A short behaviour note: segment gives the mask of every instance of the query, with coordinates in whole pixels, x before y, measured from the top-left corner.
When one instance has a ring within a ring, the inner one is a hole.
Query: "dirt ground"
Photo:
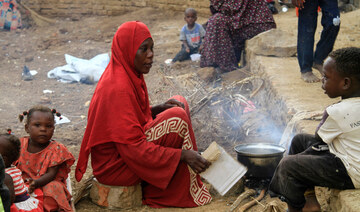
[[[89,59],[100,53],[110,52],[112,38],[119,25],[125,21],[136,20],[142,21],[150,28],[155,44],[155,55],[153,68],[146,78],[151,103],[155,104],[163,102],[173,95],[180,94],[190,99],[190,106],[196,106],[197,102],[216,87],[216,82],[210,83],[201,82],[195,74],[199,67],[199,63],[189,61],[175,64],[170,68],[163,63],[166,59],[174,57],[180,48],[179,31],[184,24],[183,14],[157,10],[148,8],[115,17],[84,17],[79,20],[63,19],[57,19],[57,23],[44,27],[32,27],[11,32],[0,31],[0,99],[0,130],[4,131],[10,127],[18,137],[26,135],[23,125],[17,118],[18,114],[36,104],[43,104],[51,108],[55,108],[72,121],[70,123],[56,126],[56,131],[53,138],[67,145],[76,158],[85,128],[88,105],[97,84],[90,85],[77,83],[66,84],[47,78],[47,72],[58,66],[65,65],[64,54],[69,54],[80,58]],[[238,140],[228,141],[226,136],[214,138],[207,130],[216,131],[216,119],[222,115],[206,114],[209,118],[206,123],[201,119],[204,114],[198,113],[193,116],[193,124],[199,147],[199,151],[203,151],[213,140],[217,141],[225,145],[227,151],[234,156],[235,152],[231,149]],[[359,29],[359,11],[343,14],[341,29],[335,47],[360,46]],[[186,209],[192,211],[227,211],[239,193],[235,192],[225,197],[216,196],[210,205],[194,209]],[[294,9],[274,16],[278,27],[296,37],[297,20]],[[77,211],[103,211],[105,210],[91,203],[88,199],[84,198],[76,206]],[[38,73],[32,81],[22,81],[21,76],[24,64]],[[248,95],[252,88],[250,84],[238,89],[243,91],[244,95]],[[235,78],[241,79],[250,75],[243,70],[239,72]],[[79,188],[71,172],[71,178],[75,194]],[[262,204],[258,204],[250,211],[264,211]],[[144,206],[133,211],[148,211],[154,209]],[[204,24],[208,17],[198,17],[198,23]],[[271,197],[267,196],[262,202],[269,203]],[[45,94],[43,90],[50,90],[54,92]],[[91,174],[91,169],[88,169],[87,177]],[[162,209],[170,211],[182,209]],[[316,33],[317,39],[320,33]],[[236,138],[235,134],[231,139]]]

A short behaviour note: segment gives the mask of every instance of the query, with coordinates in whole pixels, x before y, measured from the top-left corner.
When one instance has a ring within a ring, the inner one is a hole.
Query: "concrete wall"
[[[184,11],[186,8],[191,7],[195,8],[198,11],[199,15],[210,15],[209,6],[209,0],[31,0],[25,1],[23,0],[22,3],[30,7],[30,8],[43,15],[51,17],[70,17],[86,15],[120,15],[127,12],[146,7],[151,7],[165,10],[180,11]]]

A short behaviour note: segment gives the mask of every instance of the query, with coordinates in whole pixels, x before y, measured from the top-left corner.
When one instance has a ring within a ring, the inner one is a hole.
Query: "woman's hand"
[[[165,102],[166,107],[168,107],[167,109],[177,106],[177,107],[181,107],[181,108],[185,109],[185,107],[183,103],[175,99],[169,99],[169,100]]]
[[[185,107],[183,103],[175,99],[169,99],[169,100],[162,104],[157,105],[152,107],[151,110],[153,119],[155,119],[156,115],[170,108],[175,107],[180,107],[184,109],[185,109]]]
[[[209,162],[201,156],[198,152],[191,150],[182,150],[181,157],[181,161],[183,161],[189,165],[193,170],[196,173],[200,173],[206,170],[211,164],[210,162]]]
[[[305,0],[292,0],[292,4],[300,9],[300,10],[304,8],[304,6]]]

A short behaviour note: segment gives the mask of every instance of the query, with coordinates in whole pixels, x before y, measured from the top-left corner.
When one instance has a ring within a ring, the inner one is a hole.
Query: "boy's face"
[[[337,72],[335,64],[335,60],[330,57],[328,57],[325,61],[323,67],[324,77],[323,75],[322,82],[322,87],[325,91],[325,95],[326,93],[330,98],[334,98],[345,95],[344,94],[346,89],[345,86],[345,81],[343,76],[341,76],[339,72]]]
[[[197,19],[197,15],[193,12],[187,12],[185,15],[184,19],[186,22],[189,28],[190,27],[192,28],[194,26]]]

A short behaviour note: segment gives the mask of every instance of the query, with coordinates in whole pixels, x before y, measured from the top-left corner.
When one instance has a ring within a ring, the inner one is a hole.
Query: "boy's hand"
[[[292,4],[300,9],[300,10],[304,8],[304,6],[305,0],[292,0]]]
[[[190,53],[190,48],[188,47],[186,47],[186,52],[189,53]]]

